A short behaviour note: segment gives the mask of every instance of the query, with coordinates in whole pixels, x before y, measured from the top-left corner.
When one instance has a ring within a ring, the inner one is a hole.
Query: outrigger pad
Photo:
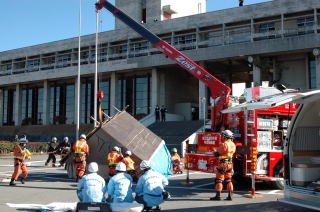
[[[85,212],[83,211],[90,212],[98,212],[102,211],[106,212],[110,212],[112,211],[109,204],[105,202],[98,203],[86,202],[79,202],[78,204],[77,202],[76,212]]]

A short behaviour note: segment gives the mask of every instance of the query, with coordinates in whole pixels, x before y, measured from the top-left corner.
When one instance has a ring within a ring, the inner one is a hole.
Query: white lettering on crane
[[[194,71],[196,68],[196,66],[195,66],[191,63],[185,58],[182,56],[178,56],[176,59],[176,61],[186,68],[190,71]]]

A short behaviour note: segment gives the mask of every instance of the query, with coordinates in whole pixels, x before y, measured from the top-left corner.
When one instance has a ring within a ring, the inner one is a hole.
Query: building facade
[[[168,0],[133,0],[128,4],[123,0],[117,0],[116,4],[143,25],[205,68],[210,73],[231,87],[235,83],[245,83],[248,88],[253,83],[260,86],[263,80],[272,83],[281,83],[290,88],[310,89],[320,87],[320,2],[316,0],[274,0],[269,2],[205,13],[205,0],[194,0],[190,10],[183,8]],[[74,38],[2,52],[0,54],[0,139],[11,139],[16,134],[28,134],[35,140],[42,140],[51,135],[66,136],[75,136],[75,130],[77,102],[80,97],[80,115],[81,131],[86,132],[91,128],[94,103],[95,43],[95,34],[81,37],[80,61],[81,67],[81,81],[77,82],[78,60],[78,38]],[[102,103],[103,111],[109,115],[115,114],[117,109],[125,109],[138,119],[152,114],[156,105],[166,105],[171,120],[191,120],[191,107],[198,108],[200,120],[207,116],[206,112],[209,104],[210,95],[205,85],[189,74],[150,45],[150,43],[116,19],[116,30],[99,33],[98,58],[98,89],[105,93]],[[80,82],[80,93],[75,89]]]

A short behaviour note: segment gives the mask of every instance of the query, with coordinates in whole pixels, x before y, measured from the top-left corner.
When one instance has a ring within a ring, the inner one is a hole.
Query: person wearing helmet
[[[26,137],[19,139],[19,145],[15,145],[14,150],[13,148],[14,160],[14,172],[11,177],[11,180],[9,185],[14,186],[16,185],[15,181],[17,180],[20,174],[20,171],[22,171],[21,178],[21,183],[24,184],[25,182],[25,180],[28,175],[28,171],[26,166],[24,162],[24,160],[28,158],[30,159],[31,154],[27,148],[26,145],[28,141],[26,138]]]
[[[169,197],[168,192],[165,191],[164,187],[168,185],[168,181],[165,176],[164,176],[158,172],[152,170],[150,162],[146,160],[143,160],[140,165],[140,168],[143,172],[142,176],[139,179],[135,190],[136,194],[136,198],[135,198],[137,202],[143,204],[146,211],[150,211],[154,205],[155,206],[157,210],[161,210],[159,205],[165,201]]]
[[[52,167],[55,167],[56,159],[55,154],[56,154],[58,149],[57,144],[57,139],[56,137],[52,137],[51,142],[47,144],[49,145],[47,152],[48,154],[47,162],[46,160],[45,165],[46,167],[50,162],[52,159]]]
[[[227,196],[226,200],[232,200],[233,185],[232,182],[233,170],[233,166],[232,159],[236,149],[236,146],[233,141],[234,136],[232,132],[229,130],[225,130],[222,132],[223,140],[216,151],[215,156],[218,157],[219,161],[218,165],[215,169],[214,172],[216,175],[216,186],[215,184],[216,192],[216,196],[209,199],[212,200],[221,200],[221,199],[220,195],[223,188],[223,181],[225,181],[227,186],[228,194],[228,198]]]
[[[173,174],[180,174],[184,173],[182,172],[182,168],[180,164],[181,163],[181,159],[178,153],[177,152],[177,148],[172,148],[172,153],[173,153],[171,157],[173,168]]]
[[[77,181],[82,178],[85,172],[86,168],[86,160],[89,153],[89,147],[86,140],[86,136],[85,134],[81,134],[80,137],[80,139],[76,141],[73,145],[74,161],[76,173],[76,179]]]
[[[124,157],[121,162],[123,162],[126,166],[126,170],[128,174],[132,177],[134,182],[137,182],[138,178],[138,174],[136,170],[135,169],[135,165],[134,167],[135,162],[131,159],[131,154],[132,156],[131,150],[130,152],[129,150],[124,153]]]
[[[126,202],[133,202],[132,185],[132,179],[130,175],[126,173],[126,166],[123,162],[119,162],[116,167],[116,175],[115,175],[109,180],[108,187],[108,200],[111,202],[117,203]]]
[[[68,137],[64,137],[63,141],[59,144],[58,151],[60,153],[61,159],[59,162],[60,163],[59,167],[65,166],[64,165],[65,161],[66,161],[71,149],[71,145],[69,141],[69,138]]]
[[[116,168],[117,164],[121,161],[122,161],[123,157],[121,153],[120,152],[120,148],[116,146],[114,146],[112,150],[107,156],[107,162],[109,169],[109,175],[110,177],[114,176],[117,172],[115,168]]]
[[[98,170],[98,164],[95,162],[91,162],[88,166],[88,174],[84,175],[79,182],[77,188],[77,193],[78,197],[81,202],[101,202],[105,201],[105,194],[107,190],[106,186],[105,181],[101,176],[97,174]]]

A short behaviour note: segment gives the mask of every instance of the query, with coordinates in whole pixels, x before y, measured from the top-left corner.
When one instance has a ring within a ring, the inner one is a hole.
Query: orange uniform
[[[182,172],[181,166],[180,165],[181,159],[178,153],[175,152],[175,154],[174,152],[171,158],[173,167],[173,174],[180,173]]]
[[[113,151],[109,153],[107,157],[107,161],[109,168],[109,176],[114,176],[116,174],[116,170],[115,169],[117,164],[121,161],[122,161],[123,157],[121,154],[116,151]]]
[[[12,175],[11,180],[17,180],[20,174],[20,171],[22,171],[22,173],[21,178],[24,179],[27,177],[28,173],[27,167],[26,166],[24,162],[25,159],[30,157],[31,155],[31,154],[28,149],[24,148],[23,149],[20,145],[16,145],[13,150],[14,158],[14,172]]]
[[[126,170],[127,172],[133,170],[135,170],[134,164],[136,163],[129,157],[131,156],[127,156],[125,157],[124,157],[122,161],[126,166]]]
[[[216,168],[215,170],[216,178],[216,190],[217,192],[221,192],[223,188],[222,182],[225,180],[227,185],[227,190],[231,192],[233,191],[233,185],[231,179],[233,175],[233,170],[232,157],[236,150],[236,147],[232,139],[227,139],[226,141],[222,142],[217,150],[219,154],[219,164]]]
[[[75,164],[76,174],[77,178],[81,178],[84,175],[86,167],[86,159],[89,152],[89,147],[86,140],[81,138],[82,139],[80,139],[74,143],[73,148],[75,159]]]

